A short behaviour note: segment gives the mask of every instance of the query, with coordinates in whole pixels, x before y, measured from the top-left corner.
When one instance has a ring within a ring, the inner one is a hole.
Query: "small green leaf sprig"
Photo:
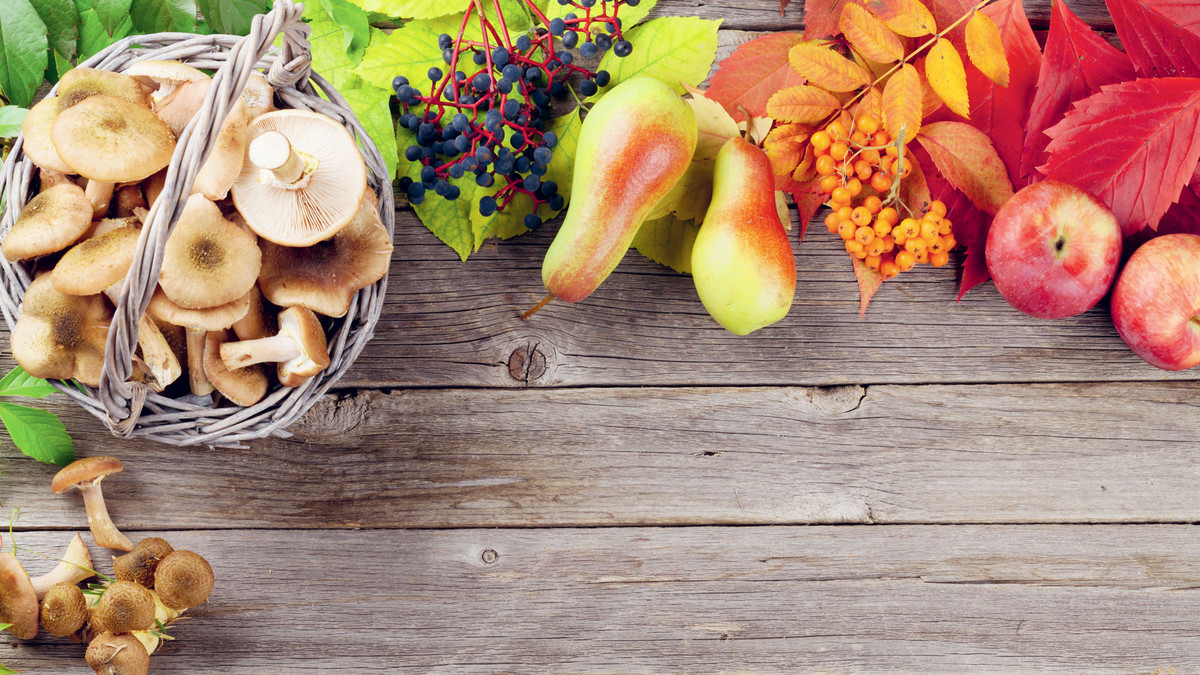
[[[0,400],[0,420],[16,447],[24,454],[40,462],[62,466],[74,461],[74,448],[72,439],[63,423],[55,414],[48,411],[4,400]],[[45,380],[31,376],[18,365],[0,380],[0,399],[16,397],[41,399],[59,391]]]

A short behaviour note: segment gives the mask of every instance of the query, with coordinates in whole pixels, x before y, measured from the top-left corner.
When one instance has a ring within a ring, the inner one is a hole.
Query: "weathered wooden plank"
[[[174,449],[145,442],[117,442],[85,414],[59,403],[85,454],[119,454],[128,470],[104,483],[115,520],[125,528],[334,527],[448,527],[613,525],[1030,522],[1200,522],[1200,470],[1195,450],[1200,434],[1199,395],[1192,383],[955,386],[886,386],[833,388],[432,390],[370,392],[325,401],[293,428],[295,439],[257,442],[249,450]],[[21,507],[20,528],[74,527],[84,522],[81,499],[48,492],[53,468],[13,457],[7,448],[0,488],[6,506]]]
[[[196,549],[212,561],[218,580],[215,592],[152,661],[154,673],[431,672],[1042,672],[1065,673],[1194,672],[1200,668],[1200,564],[1200,539],[1194,526],[900,526],[889,527],[593,529],[323,532],[247,531],[162,533],[178,547]],[[82,647],[44,637],[20,646],[0,637],[5,665],[35,672],[82,672]],[[64,544],[66,533],[19,534],[20,543],[53,555]]]

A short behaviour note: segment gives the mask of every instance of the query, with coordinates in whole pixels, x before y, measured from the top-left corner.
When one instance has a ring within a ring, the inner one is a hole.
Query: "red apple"
[[[1132,350],[1151,365],[1168,370],[1182,370],[1200,364],[1200,234],[1169,234],[1149,240],[1135,251],[1124,267],[1114,289],[1112,300],[1112,317],[1118,332]]]
[[[1112,212],[1089,194],[1072,185],[1055,181],[1044,181],[1021,189],[999,209],[990,228],[986,243],[986,261],[989,272],[1000,294],[1017,310],[1034,317],[1052,319],[1076,315],[1093,307],[1107,292],[1117,272],[1122,242],[1121,229]]]

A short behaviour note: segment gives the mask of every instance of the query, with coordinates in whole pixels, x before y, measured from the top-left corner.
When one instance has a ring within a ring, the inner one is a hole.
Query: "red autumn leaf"
[[[809,224],[820,207],[828,198],[827,194],[820,190],[819,181],[814,180],[804,184],[795,184],[789,191],[797,206],[800,225],[799,238],[803,239]]]
[[[727,58],[721,61],[719,68],[711,79],[711,85],[705,93],[705,97],[718,102],[737,120],[745,119],[745,114],[739,110],[739,106],[744,108],[754,116],[766,116],[767,103],[774,92],[805,83],[804,78],[791,67],[788,60],[789,49],[803,40],[802,35],[795,33],[776,33],[755,39],[740,46]]]
[[[1020,177],[1037,180],[1036,167],[1045,163],[1047,156],[1045,149],[1050,139],[1042,132],[1062,119],[1071,103],[1099,92],[1101,86],[1134,79],[1133,65],[1125,54],[1113,47],[1074,14],[1062,0],[1052,3],[1051,21],[1043,59],[1025,133],[1021,160]]]
[[[860,317],[865,316],[866,310],[873,295],[879,288],[882,283],[883,279],[882,275],[877,271],[873,271],[866,267],[864,262],[856,258],[852,258],[853,266],[860,293]]]
[[[1012,184],[1008,177],[1006,168],[988,137],[970,125],[961,122],[947,121],[924,125],[916,139],[932,158],[939,174],[969,197],[976,206],[993,215],[1013,194]]]
[[[1106,0],[1121,42],[1141,77],[1200,77],[1200,4],[1192,0]]]
[[[974,66],[967,68],[968,91],[972,107],[968,123],[988,135],[1007,169],[1009,177],[1014,185],[1021,185],[1020,163],[1026,124],[1042,58],[1041,52],[1020,0],[1001,0],[984,8],[982,12],[996,23],[999,30],[1009,68],[1009,83],[1007,87],[998,86]]]
[[[804,40],[812,40],[835,35],[839,33],[838,23],[844,3],[848,0],[805,0],[804,35]]]
[[[933,15],[939,28],[943,28],[952,24],[962,17],[975,11],[976,0],[927,0],[925,3]],[[965,20],[944,36],[950,40],[960,52],[966,54],[965,31],[966,21]]]
[[[1102,87],[1101,92],[1078,102],[1062,121],[1045,132],[1052,139],[1048,147],[1049,161],[1041,170],[1049,178],[1072,183],[1093,194],[1113,211],[1127,236],[1147,226],[1153,229],[1189,180],[1200,157],[1200,78],[1155,78],[1138,80]]]
[[[959,295],[959,300],[969,290],[990,278],[985,261],[985,247],[990,218],[976,207],[962,192],[954,188],[937,170],[930,155],[917,145],[912,150],[924,175],[932,199],[942,201],[947,209],[946,217],[953,222],[953,231],[958,247],[965,248],[966,252],[962,267]]]

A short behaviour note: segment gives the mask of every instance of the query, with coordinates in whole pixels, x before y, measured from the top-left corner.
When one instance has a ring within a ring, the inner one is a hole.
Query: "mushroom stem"
[[[133,550],[133,544],[127,537],[120,532],[112,521],[107,511],[102,492],[100,478],[80,487],[84,501],[89,525],[95,542],[99,545],[106,548],[128,551]]]
[[[295,152],[289,140],[282,133],[275,131],[267,131],[250,142],[248,153],[248,158],[254,165],[265,171],[270,172],[279,184],[290,185],[297,183],[303,177],[306,167],[306,161]]]
[[[155,392],[161,392],[182,375],[182,369],[178,359],[155,323],[144,314],[138,321],[138,344],[142,351],[142,358],[154,381],[150,386]],[[117,283],[105,290],[107,297],[116,305],[119,298]]]
[[[66,551],[56,567],[52,571],[31,579],[37,597],[40,602],[53,586],[59,583],[67,583],[75,585],[94,576],[91,557],[86,545],[80,536],[76,534],[69,544]]]
[[[294,338],[282,333],[271,337],[228,343],[221,346],[221,357],[228,367],[232,369],[241,368],[260,363],[275,363],[289,361],[300,356],[301,352]]]
[[[187,328],[186,339],[187,345],[189,381],[192,393],[198,396],[205,396],[211,394],[215,389],[204,373],[203,360],[206,331]]]
[[[85,194],[91,203],[93,208],[93,219],[101,219],[107,216],[115,187],[114,183],[92,180],[88,180],[85,190]]]

